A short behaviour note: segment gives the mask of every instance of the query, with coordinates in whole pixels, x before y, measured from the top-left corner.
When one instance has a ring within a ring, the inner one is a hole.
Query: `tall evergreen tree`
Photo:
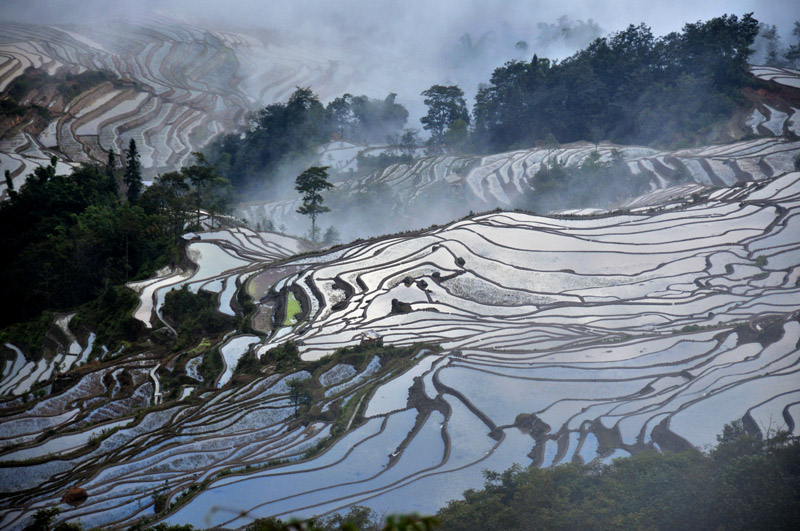
[[[118,185],[115,173],[116,160],[116,156],[113,147],[109,149],[108,154],[105,171],[106,175],[108,179],[109,190],[117,196],[119,195]]]
[[[14,197],[16,194],[14,187],[13,179],[11,175],[10,170],[6,169],[4,173],[7,189],[7,193],[10,197]]]
[[[141,164],[135,140],[131,139],[129,143],[129,147],[126,156],[126,166],[124,180],[127,187],[127,197],[129,202],[133,203],[137,201],[143,189],[143,183],[141,173]]]

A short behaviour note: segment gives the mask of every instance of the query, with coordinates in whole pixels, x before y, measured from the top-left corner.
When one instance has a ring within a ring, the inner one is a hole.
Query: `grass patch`
[[[204,379],[204,384],[211,386],[219,374],[221,374],[224,369],[224,364],[223,359],[217,348],[206,351],[203,355],[203,358],[200,369]]]
[[[283,323],[284,326],[291,326],[297,323],[297,316],[301,314],[302,311],[300,303],[295,296],[290,290],[287,295],[286,312],[286,316]]]

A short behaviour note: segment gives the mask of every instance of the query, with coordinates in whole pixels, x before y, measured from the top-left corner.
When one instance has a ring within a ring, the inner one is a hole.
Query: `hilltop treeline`
[[[539,142],[553,144],[583,140],[678,147],[698,142],[746,102],[742,88],[759,82],[747,74],[747,64],[760,24],[749,13],[741,18],[728,14],[705,22],[687,23],[682,30],[656,39],[647,25],[641,24],[593,41],[588,47],[559,62],[533,55],[532,61],[510,61],[495,70],[488,83],[479,89],[472,112],[468,113],[460,87],[435,85],[422,93],[429,111],[421,120],[423,127],[431,131],[431,153],[446,151],[498,152],[530,147]],[[286,103],[271,104],[253,115],[248,130],[221,136],[206,149],[210,161],[243,193],[254,189],[277,197],[291,190],[274,187],[282,175],[294,177],[314,161],[313,148],[336,138],[369,143],[383,143],[392,136],[398,145],[412,146],[418,142],[413,129],[403,131],[409,113],[391,94],[382,100],[346,94],[324,106],[309,88],[298,88]]]
[[[530,62],[512,61],[493,71],[489,85],[480,89],[475,101],[473,141],[475,147],[490,152],[532,146],[536,141],[550,137],[562,142],[609,139],[621,143],[648,144],[671,144],[685,136],[692,136],[707,129],[715,122],[728,117],[737,105],[743,102],[741,89],[748,83],[747,64],[751,46],[758,32],[758,22],[749,14],[741,18],[727,15],[702,22],[686,24],[682,30],[656,39],[646,25],[630,26],[625,30],[596,40],[585,49],[558,63],[535,56]]]
[[[388,136],[397,135],[407,121],[408,111],[395,100],[396,94],[390,94],[383,100],[345,94],[324,106],[309,88],[298,88],[286,102],[268,105],[253,115],[248,129],[242,133],[228,133],[215,140],[207,150],[208,157],[223,177],[228,178],[239,191],[255,186],[262,189],[283,173],[290,175],[292,183],[295,176],[311,165],[313,148],[338,137],[358,142],[385,143]]]

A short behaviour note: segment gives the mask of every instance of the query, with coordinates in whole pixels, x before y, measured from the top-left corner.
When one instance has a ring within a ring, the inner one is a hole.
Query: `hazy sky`
[[[785,36],[791,31],[792,22],[800,17],[800,3],[795,0],[671,0],[667,1],[623,0],[582,0],[561,2],[534,0],[435,0],[224,0],[3,0],[0,4],[0,16],[4,20],[56,23],[63,22],[86,22],[90,19],[152,13],[160,9],[190,18],[196,17],[216,22],[223,20],[261,26],[286,25],[302,25],[306,28],[340,26],[397,36],[403,35],[424,41],[436,40],[453,32],[476,31],[504,21],[513,28],[521,30],[527,25],[534,27],[538,21],[552,21],[565,14],[574,19],[593,19],[610,32],[620,29],[631,23],[647,22],[658,35],[677,29],[685,22],[710,18],[725,13],[741,14],[752,11],[759,20],[777,25]]]
[[[376,83],[364,92],[373,97],[383,97],[390,91],[397,92],[414,117],[422,111],[419,92],[434,83],[457,84],[463,88],[470,103],[480,83],[487,82],[493,69],[511,59],[529,59],[532,54],[557,59],[563,58],[589,42],[578,39],[542,42],[538,23],[554,24],[563,15],[573,22],[592,20],[607,34],[641,22],[648,24],[656,35],[680,30],[684,23],[707,19],[727,13],[739,15],[752,11],[759,21],[777,25],[785,41],[790,38],[793,21],[800,20],[800,2],[796,0],[755,1],[683,0],[582,0],[562,2],[529,0],[225,0],[0,0],[0,20],[53,24],[77,24],[90,28],[108,18],[156,17],[163,13],[180,20],[218,29],[263,28],[282,42],[293,40],[324,55],[333,48],[357,50],[356,56],[371,59],[375,64],[361,63],[365,76]],[[473,52],[466,61],[464,35],[469,35]],[[525,51],[514,47],[521,40],[532,45]]]

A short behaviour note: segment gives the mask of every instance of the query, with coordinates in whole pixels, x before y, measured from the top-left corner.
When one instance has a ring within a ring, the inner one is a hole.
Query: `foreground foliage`
[[[716,448],[706,455],[696,452],[672,453],[645,452],[629,458],[617,459],[611,465],[598,464],[587,466],[570,464],[548,469],[514,467],[502,473],[486,472],[485,489],[465,491],[463,501],[453,501],[438,513],[445,530],[490,529],[619,529],[793,529],[800,516],[800,441],[780,435],[765,441],[750,435],[737,422],[726,427]]]

